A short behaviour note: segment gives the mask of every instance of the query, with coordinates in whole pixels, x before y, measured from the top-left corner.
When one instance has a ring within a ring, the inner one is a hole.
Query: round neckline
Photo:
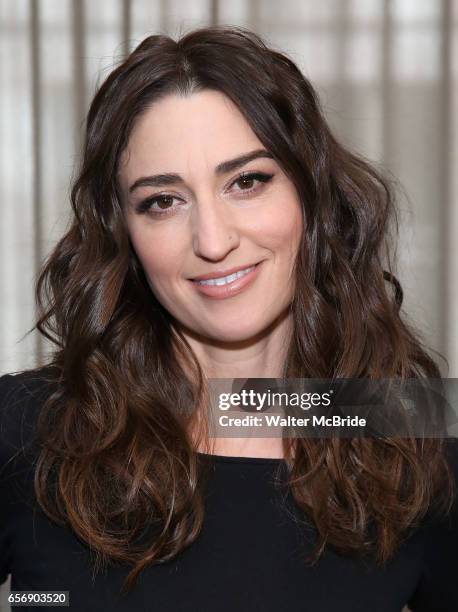
[[[234,463],[264,464],[269,463],[277,464],[285,462],[284,458],[260,457],[234,456],[229,456],[207,453],[197,452],[197,455],[203,459],[211,460],[219,462]]]

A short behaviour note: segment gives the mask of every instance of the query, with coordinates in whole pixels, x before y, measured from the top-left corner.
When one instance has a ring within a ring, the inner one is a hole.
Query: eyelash
[[[172,195],[164,193],[166,194],[160,194],[146,199],[138,204],[136,208],[137,213],[142,214],[147,213],[153,216],[159,217],[173,214],[173,207],[171,206],[162,212],[152,209],[151,206],[156,203],[162,201],[166,198],[180,199]],[[262,184],[267,184],[272,179],[274,175],[260,172],[246,172],[238,176],[230,185],[231,187],[235,184],[243,180],[255,180]],[[243,193],[249,194],[258,190],[262,185],[258,185],[257,187],[250,189],[240,191]]]

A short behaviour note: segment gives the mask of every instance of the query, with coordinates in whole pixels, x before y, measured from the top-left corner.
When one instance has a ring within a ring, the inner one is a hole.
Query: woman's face
[[[302,232],[302,214],[298,194],[293,184],[266,150],[236,106],[220,92],[205,90],[186,97],[170,95],[153,104],[136,122],[120,164],[119,177],[131,241],[156,297],[184,329],[207,339],[226,342],[247,340],[262,332],[287,309],[292,299],[294,286],[293,267]],[[200,284],[194,279],[208,275],[219,278],[210,284]],[[242,275],[234,275],[236,270],[242,271]]]

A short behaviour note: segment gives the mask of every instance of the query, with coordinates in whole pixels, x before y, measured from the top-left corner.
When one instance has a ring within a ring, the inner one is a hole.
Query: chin
[[[241,319],[238,324],[230,325],[222,325],[218,327],[213,324],[200,332],[205,336],[212,340],[227,343],[234,343],[245,342],[253,339],[262,333],[267,328],[267,324],[258,323],[257,325],[252,319],[243,324]]]
[[[248,331],[244,333],[237,330],[238,331],[216,332],[212,335],[212,340],[223,343],[239,343],[246,342],[256,336],[256,332],[250,332]]]

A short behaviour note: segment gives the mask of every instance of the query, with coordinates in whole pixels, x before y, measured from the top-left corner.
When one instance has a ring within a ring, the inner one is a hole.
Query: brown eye
[[[244,177],[240,179],[237,182],[239,185],[240,186],[249,188],[253,183],[255,179],[251,177]]]
[[[170,194],[160,194],[155,196],[148,198],[139,204],[137,208],[137,212],[141,214],[147,212],[152,215],[156,214],[157,215],[166,214],[170,211],[174,211],[174,205],[173,207],[174,200],[178,200],[180,199]]]
[[[234,180],[231,186],[237,185],[240,192],[252,192],[256,191],[261,186],[255,183],[268,183],[272,178],[274,174],[268,174],[257,172],[255,173],[248,173],[240,175],[235,181]]]
[[[157,198],[156,199],[156,204],[157,202],[159,208],[163,209],[167,209],[171,205],[174,198],[173,197],[168,195],[164,195]]]

